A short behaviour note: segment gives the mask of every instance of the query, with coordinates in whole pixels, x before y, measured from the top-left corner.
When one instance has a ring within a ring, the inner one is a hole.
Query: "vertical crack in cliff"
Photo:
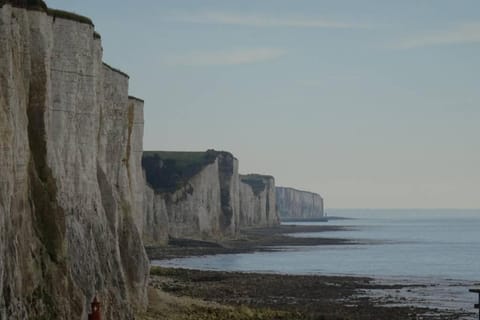
[[[149,272],[148,260],[144,258],[145,253],[137,248],[142,247],[142,240],[137,230],[132,214],[132,209],[130,204],[124,201],[121,206],[123,218],[119,238],[120,255],[125,274],[128,280],[126,284],[131,295],[130,298],[136,302],[132,305],[133,309],[136,309],[143,305],[141,292],[144,292]],[[145,270],[145,273],[138,272],[138,270]]]
[[[63,259],[65,252],[63,243],[65,238],[65,217],[62,208],[57,205],[57,191],[56,182],[53,176],[52,172],[47,163],[47,148],[45,124],[47,75],[44,64],[40,61],[32,60],[32,78],[30,84],[30,89],[27,109],[29,145],[31,153],[31,157],[29,165],[29,170],[30,182],[32,186],[31,199],[34,207],[35,217],[38,221],[37,226],[37,231],[49,255],[53,261],[58,263]]]
[[[270,189],[270,187],[267,191],[266,189],[266,217],[267,225],[270,220],[270,193],[268,192]]]
[[[132,179],[130,167],[130,157],[131,151],[132,135],[134,123],[134,110],[135,106],[134,103],[130,102],[128,106],[127,119],[128,122],[127,127],[128,132],[127,133],[127,142],[126,149],[125,162],[127,170],[130,189],[132,188],[131,183]]]
[[[31,33],[32,42],[39,48],[44,49],[32,53],[30,64],[31,69],[29,94],[27,107],[28,129],[28,135],[30,152],[29,168],[30,200],[34,229],[46,252],[39,255],[41,273],[44,281],[37,286],[31,294],[31,305],[44,304],[44,315],[39,314],[38,317],[59,318],[62,313],[55,297],[66,297],[68,293],[67,286],[71,284],[68,277],[65,256],[65,237],[66,229],[64,212],[57,202],[57,186],[51,170],[47,163],[47,149],[45,116],[47,107],[48,73],[46,63],[46,56],[44,40],[38,29]]]
[[[220,225],[222,232],[223,232],[232,226],[233,210],[231,200],[230,190],[232,178],[234,173],[234,159],[232,155],[221,152],[218,157],[218,161],[220,182],[221,202],[221,206],[222,214],[220,217]]]
[[[102,166],[97,162],[97,180],[100,192],[100,196],[107,220],[108,226],[112,234],[115,234],[115,226],[117,222],[116,214],[117,210],[116,202],[112,188],[112,187],[107,178],[105,173],[101,167]]]
[[[0,132],[0,161],[4,168],[0,204],[0,319],[80,319],[86,315],[90,300],[95,292],[100,295],[105,317],[109,319],[133,319],[132,308],[145,306],[148,263],[132,212],[136,209],[133,193],[135,183],[144,181],[133,155],[135,151],[136,133],[132,110],[128,114],[125,98],[128,88],[126,79],[112,75],[105,79],[101,65],[101,43],[93,38],[93,27],[83,24],[80,17],[65,12],[34,10],[39,0],[0,0],[0,121],[4,127]],[[128,169],[131,180],[130,191],[126,177]],[[126,151],[126,168],[120,162]],[[88,132],[81,132],[82,126],[88,126]],[[53,20],[52,15],[63,19]],[[129,205],[122,208],[123,201]],[[122,220],[122,209],[126,212]]]

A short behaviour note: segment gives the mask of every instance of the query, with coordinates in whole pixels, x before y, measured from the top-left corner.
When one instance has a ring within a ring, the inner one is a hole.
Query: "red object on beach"
[[[97,297],[95,296],[93,301],[91,304],[91,312],[88,316],[88,320],[101,320],[100,303],[97,299]]]

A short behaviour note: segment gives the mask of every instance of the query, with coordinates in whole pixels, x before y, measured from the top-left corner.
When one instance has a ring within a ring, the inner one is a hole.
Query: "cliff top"
[[[8,4],[12,5],[14,7],[20,8],[24,8],[30,10],[34,10],[46,12],[49,16],[56,17],[76,21],[82,23],[88,24],[94,27],[94,25],[91,19],[87,17],[74,13],[66,11],[48,8],[45,2],[41,0],[0,0],[0,7],[3,7],[3,5]]]
[[[6,4],[9,4],[15,7],[31,9],[32,10],[39,10],[44,11],[48,10],[48,8],[44,1],[40,0],[0,0],[0,7],[1,7]]]
[[[61,18],[78,22],[91,25],[92,26],[94,26],[93,22],[90,18],[71,12],[56,9],[52,9],[48,8],[47,10],[47,14],[51,16]],[[100,37],[101,36],[97,33],[96,32],[96,37]]]
[[[241,179],[245,178],[262,179],[273,179],[275,178],[271,175],[258,174],[254,173],[249,173],[251,174],[240,174],[240,177]]]
[[[113,71],[114,72],[116,72],[128,78],[130,78],[129,75],[122,71],[116,68],[115,68],[104,62],[103,61],[103,65],[107,68]]]
[[[128,98],[134,100],[138,101],[142,103],[146,102],[142,99],[131,95],[129,95]]]
[[[148,184],[157,192],[172,192],[176,190],[187,183],[189,179],[199,173],[203,168],[212,163],[221,155],[226,155],[234,158],[230,153],[222,151],[208,150],[207,151],[197,152],[167,151],[143,151],[142,164],[145,171]]]

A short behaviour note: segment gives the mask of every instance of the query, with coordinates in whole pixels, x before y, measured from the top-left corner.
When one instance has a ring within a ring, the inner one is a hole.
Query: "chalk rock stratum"
[[[239,226],[239,187],[238,160],[231,154],[227,152],[209,150],[205,152],[182,152],[148,151],[144,152],[142,163],[148,185],[145,194],[145,206],[144,237],[147,244],[161,244],[166,242],[169,236],[176,238],[218,239],[224,237],[234,236]]]
[[[96,294],[101,301],[105,319],[132,319],[134,312],[145,308],[148,264],[141,238],[144,182],[140,165],[143,129],[143,101],[128,96],[128,76],[102,63],[102,50],[100,38],[89,19],[72,14],[48,9],[41,1],[4,1],[0,4],[0,319],[86,319],[89,305]]]
[[[323,198],[318,194],[306,191],[297,190],[292,188],[280,187],[276,187],[276,199],[277,207],[280,218],[320,218],[324,217],[324,211]]]
[[[240,226],[254,226],[258,227],[275,225],[279,223],[279,219],[276,208],[275,180],[272,176],[253,174],[247,175],[240,175]]]

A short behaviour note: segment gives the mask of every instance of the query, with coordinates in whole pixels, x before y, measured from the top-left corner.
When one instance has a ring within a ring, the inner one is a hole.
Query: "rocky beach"
[[[202,255],[228,254],[278,250],[284,247],[330,245],[362,244],[362,241],[333,238],[312,238],[292,237],[284,234],[311,232],[332,232],[345,230],[345,228],[325,225],[321,226],[307,226],[284,225],[276,227],[244,230],[239,240],[214,243],[210,242],[178,240],[171,239],[170,245],[160,248],[147,247],[147,252],[153,261],[149,286],[150,302],[148,314],[145,319],[153,319],[161,315],[167,319],[344,319],[471,319],[472,313],[455,311],[434,307],[433,303],[421,305],[413,295],[407,295],[415,290],[426,291],[431,284],[412,281],[408,283],[382,280],[369,277],[306,275],[292,275],[273,273],[237,272],[199,270],[154,266],[163,264],[156,259],[168,259]],[[163,303],[165,295],[176,301],[182,301],[180,309]]]

